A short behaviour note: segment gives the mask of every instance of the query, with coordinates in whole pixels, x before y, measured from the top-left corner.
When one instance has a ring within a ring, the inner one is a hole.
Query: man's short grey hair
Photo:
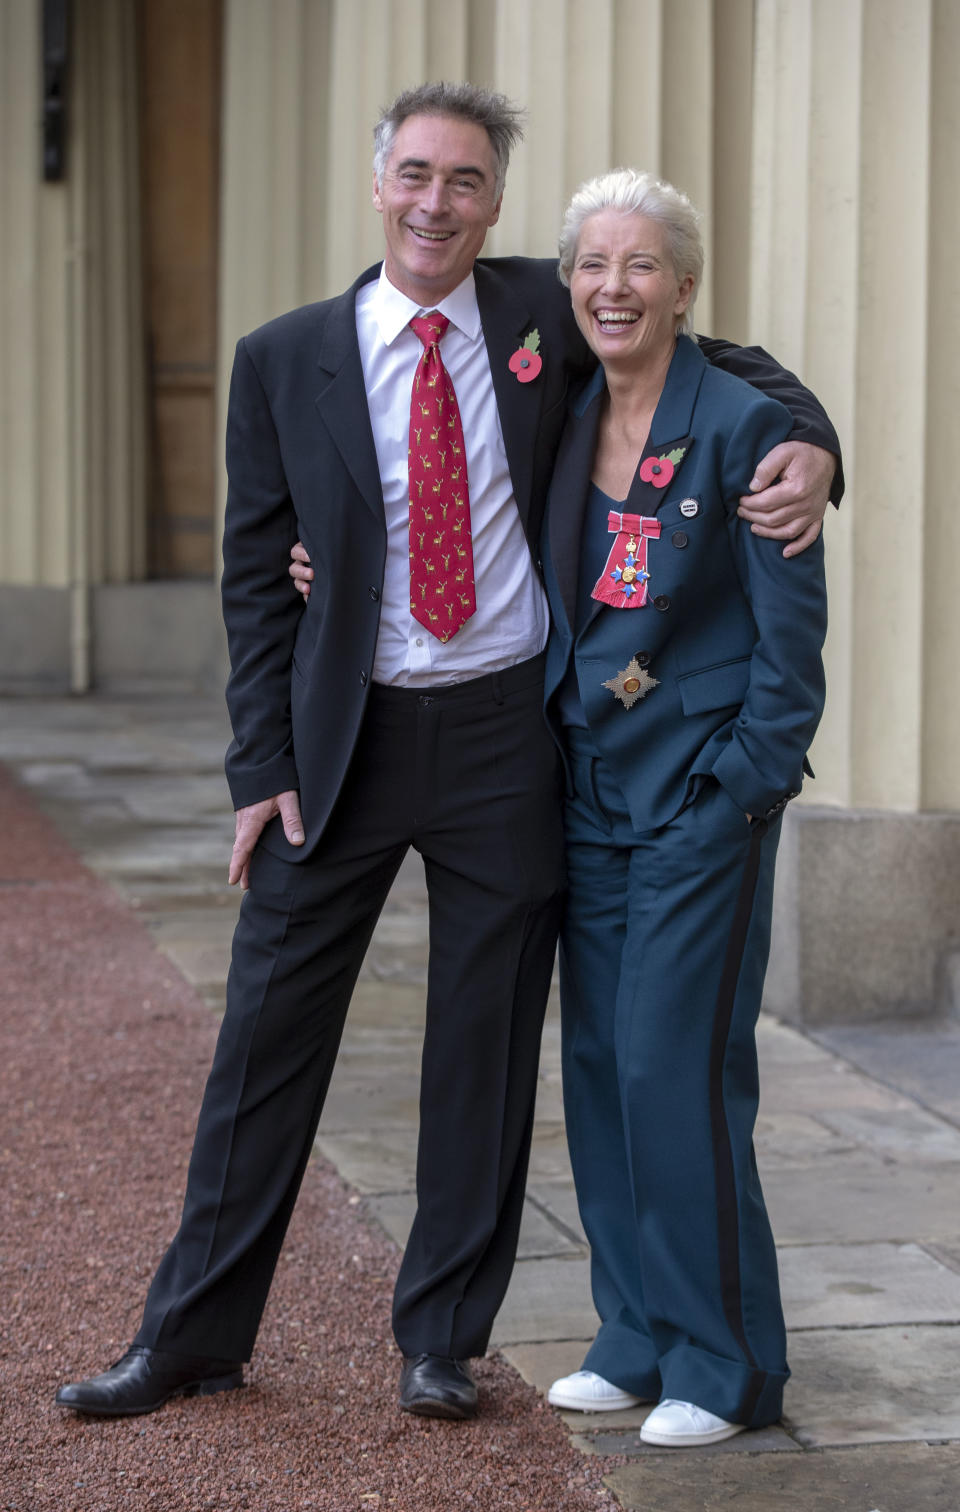
[[[576,190],[565,212],[559,239],[560,279],[569,285],[582,226],[589,217],[609,209],[625,214],[641,214],[658,223],[663,229],[668,254],[678,283],[690,274],[693,279],[693,290],[685,311],[678,321],[678,333],[694,336],[692,310],[702,277],[704,256],[699,227],[700,216],[684,192],[648,173],[621,168],[587,181]]]
[[[496,163],[495,198],[503,191],[511,150],[522,140],[524,111],[510,102],[505,95],[468,83],[441,82],[426,83],[403,92],[382,113],[374,129],[374,174],[381,185],[396,133],[403,122],[412,116],[425,115],[454,117],[482,126],[488,134]]]

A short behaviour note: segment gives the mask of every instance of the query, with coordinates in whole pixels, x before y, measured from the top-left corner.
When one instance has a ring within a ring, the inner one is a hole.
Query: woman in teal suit
[[[692,338],[691,311],[704,262],[695,213],[684,195],[648,175],[624,170],[591,181],[573,197],[561,238],[561,266],[578,324],[602,366],[572,402],[549,497],[542,554],[553,625],[548,654],[546,712],[566,762],[569,894],[561,945],[565,1110],[577,1193],[592,1252],[592,1289],[602,1325],[580,1371],[553,1384],[549,1400],[566,1409],[605,1410],[654,1401],[640,1436],[658,1445],[705,1444],[778,1419],[788,1372],[775,1252],[751,1146],[758,1094],[755,1030],[769,943],[774,864],[783,807],[798,792],[824,696],[821,651],[826,624],[822,543],[787,561],[776,541],[757,537],[736,515],[758,460],[792,429],[788,410],[729,374],[710,367]]]

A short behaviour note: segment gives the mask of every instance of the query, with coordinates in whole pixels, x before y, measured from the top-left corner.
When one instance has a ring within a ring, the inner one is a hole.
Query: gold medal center
[[[629,677],[624,680],[623,687],[625,692],[629,693],[633,693],[638,691],[640,687],[640,680],[636,677]]]
[[[637,575],[635,567],[627,566],[622,571],[622,582],[629,583],[633,582]]]

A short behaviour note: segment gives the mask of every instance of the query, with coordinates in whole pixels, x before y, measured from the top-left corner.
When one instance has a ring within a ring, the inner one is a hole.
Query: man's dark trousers
[[[417,1177],[418,1208],[395,1293],[394,1329],[401,1351],[464,1358],[483,1354],[515,1257],[532,1127],[540,1037],[559,919],[563,853],[555,749],[541,717],[543,657],[447,689],[372,688],[357,748],[331,820],[312,856],[296,865],[276,820],[255,853],[235,937],[226,1013],[200,1114],[181,1226],[152,1283],[137,1344],[216,1359],[248,1360],[321,1112],[354,983],[383,902],[408,846],[423,853],[429,902],[430,950]]]

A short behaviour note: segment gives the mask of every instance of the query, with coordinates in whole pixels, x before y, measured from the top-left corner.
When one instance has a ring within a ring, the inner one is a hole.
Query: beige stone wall
[[[370,204],[370,128],[380,103],[424,76],[470,77],[501,88],[530,107],[528,136],[512,167],[502,216],[488,250],[550,254],[564,200],[580,178],[625,160],[659,170],[686,188],[703,211],[709,271],[698,309],[699,329],[766,344],[818,391],[840,428],[847,462],[848,499],[826,528],[832,608],[828,712],[814,752],[817,803],[907,812],[960,808],[960,716],[954,648],[960,640],[955,573],[960,531],[954,481],[960,473],[960,304],[952,257],[960,228],[960,7],[952,0],[224,0],[224,134],[220,303],[220,415],[236,336],[282,309],[338,291],[380,251],[380,223]],[[71,177],[64,186],[43,186],[38,174],[39,0],[0,0],[0,585],[60,588],[73,594],[75,675],[81,686],[86,584],[136,581],[143,565],[143,459],[131,10],[122,0],[76,0]]]

